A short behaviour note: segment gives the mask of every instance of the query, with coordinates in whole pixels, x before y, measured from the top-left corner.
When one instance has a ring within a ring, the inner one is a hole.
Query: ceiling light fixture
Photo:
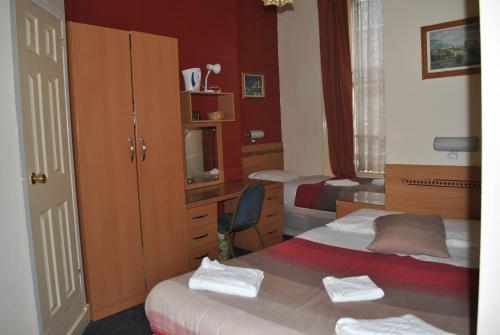
[[[280,7],[284,6],[288,4],[293,4],[294,2],[294,0],[263,0],[264,6],[274,5],[275,6]]]

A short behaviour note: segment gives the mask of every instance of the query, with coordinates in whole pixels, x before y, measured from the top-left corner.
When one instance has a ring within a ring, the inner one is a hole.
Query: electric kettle
[[[190,68],[182,71],[183,77],[184,77],[185,87],[185,91],[200,91],[201,77],[201,69],[199,68]]]

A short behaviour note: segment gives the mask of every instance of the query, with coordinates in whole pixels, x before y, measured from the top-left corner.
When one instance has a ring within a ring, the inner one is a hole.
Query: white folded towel
[[[331,180],[327,180],[325,183],[325,185],[334,186],[345,187],[349,187],[356,186],[360,185],[359,182],[354,181],[347,179],[335,179]]]
[[[393,317],[378,319],[362,319],[342,318],[338,320],[335,329],[337,335],[378,335],[382,334],[389,335],[452,335],[453,333],[446,332],[431,325],[411,314],[407,314],[399,317]]]
[[[189,280],[189,289],[206,290],[226,294],[248,297],[256,297],[259,291],[261,283],[264,277],[263,271],[255,269],[229,266],[221,264],[216,260],[212,261],[206,256],[200,266]]]
[[[365,275],[365,276],[338,278],[332,276],[323,278],[323,283],[330,298],[334,303],[341,302],[366,301],[379,299],[383,297],[384,293],[382,289],[375,285],[369,277]]]
[[[383,186],[385,184],[385,180],[382,178],[376,178],[378,179],[373,179],[371,183],[375,185]]]

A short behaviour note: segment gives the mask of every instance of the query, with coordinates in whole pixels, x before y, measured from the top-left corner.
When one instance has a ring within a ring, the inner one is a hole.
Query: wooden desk
[[[242,181],[222,183],[217,185],[185,191],[186,209],[186,223],[189,253],[190,268],[194,269],[198,267],[203,257],[208,256],[212,258],[216,258],[218,249],[217,234],[217,203],[224,203],[225,212],[230,212],[234,209],[236,200],[246,184]],[[265,197],[262,211],[258,226],[263,237],[266,247],[282,241],[284,212],[283,201],[283,183],[260,181],[265,186]],[[236,234],[235,239],[235,246],[244,249],[254,251],[261,248],[255,229],[250,229]]]
[[[185,191],[186,208],[191,208],[207,204],[221,202],[239,197],[240,193],[247,184],[242,181],[237,181],[233,182],[227,182],[211,186]],[[258,181],[264,185],[266,190],[282,187],[282,183],[266,181]]]

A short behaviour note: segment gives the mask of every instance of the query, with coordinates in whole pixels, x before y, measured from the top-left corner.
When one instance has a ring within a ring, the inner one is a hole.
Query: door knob
[[[47,178],[45,174],[38,174],[38,175],[34,172],[30,175],[31,182],[33,185],[37,183],[41,184],[45,184],[47,182]]]

